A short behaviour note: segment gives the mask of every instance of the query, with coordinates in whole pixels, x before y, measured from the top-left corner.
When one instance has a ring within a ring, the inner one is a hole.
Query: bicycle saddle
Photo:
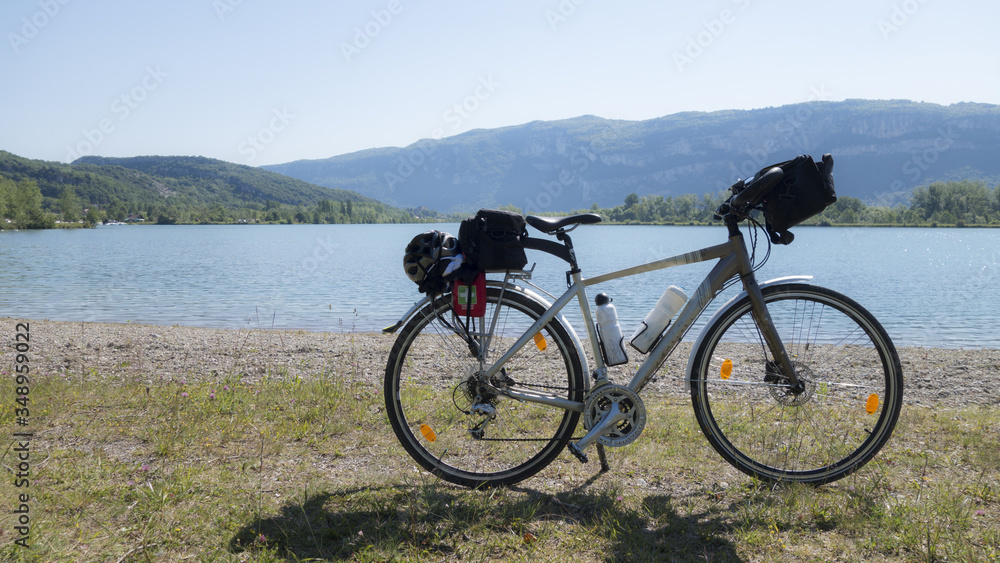
[[[547,234],[552,234],[559,230],[571,225],[592,224],[598,223],[603,220],[599,215],[592,213],[586,213],[560,217],[544,217],[529,215],[525,217],[526,223]]]

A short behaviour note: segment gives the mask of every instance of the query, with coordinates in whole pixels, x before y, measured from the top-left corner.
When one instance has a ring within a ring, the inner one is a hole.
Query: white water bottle
[[[616,308],[611,304],[611,300],[605,293],[601,293],[596,296],[595,301],[597,305],[596,318],[598,337],[601,349],[606,365],[611,366],[627,363],[628,359],[624,344],[624,337],[618,319]]]
[[[683,290],[676,286],[671,285],[658,300],[655,306],[646,316],[630,339],[630,344],[639,351],[645,354],[654,346],[666,329],[673,317],[687,301],[687,297]]]

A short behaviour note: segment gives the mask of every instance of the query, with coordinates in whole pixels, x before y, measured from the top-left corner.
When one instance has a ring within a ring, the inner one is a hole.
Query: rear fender
[[[555,320],[563,325],[571,339],[578,355],[588,389],[590,369],[583,347],[579,338],[573,327],[561,313],[556,315]],[[428,296],[424,296],[421,300],[417,301],[394,325],[384,328],[383,333],[394,333],[403,326],[422,309],[429,304],[432,299]],[[506,291],[511,291],[519,293],[536,302],[546,309],[551,308],[551,302],[538,293],[527,288],[513,284],[506,284]],[[497,280],[487,280],[487,286],[504,287],[504,282]]]

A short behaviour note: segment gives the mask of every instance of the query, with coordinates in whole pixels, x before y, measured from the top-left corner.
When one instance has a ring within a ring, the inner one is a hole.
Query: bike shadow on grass
[[[624,502],[618,492],[583,485],[573,490],[552,494],[523,487],[486,490],[468,490],[437,482],[350,488],[329,488],[285,503],[275,515],[255,519],[241,528],[232,538],[228,548],[235,553],[248,551],[288,561],[358,558],[364,560],[405,559],[545,559],[562,556],[589,559],[643,561],[741,561],[734,544],[727,537],[733,524],[725,512],[708,508],[683,495],[653,494],[643,497],[638,504]]]

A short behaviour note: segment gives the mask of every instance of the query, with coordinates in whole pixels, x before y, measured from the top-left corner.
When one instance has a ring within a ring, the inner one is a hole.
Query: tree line
[[[174,203],[159,201],[124,201],[113,198],[105,205],[84,203],[71,185],[64,186],[58,197],[45,197],[34,180],[15,181],[0,175],[0,228],[36,229],[60,226],[90,226],[109,221],[132,221],[163,224],[200,224],[267,223],[302,224],[451,222],[463,219],[465,214],[443,214],[427,209],[397,209],[372,200],[364,201],[322,199],[314,205],[290,205],[271,200],[261,202],[245,201],[233,206],[215,202],[199,206],[187,201]],[[933,183],[914,189],[908,205],[899,204],[894,206],[870,205],[854,197],[842,196],[825,211],[802,224],[811,225],[964,226],[1000,226],[1000,186],[991,188],[983,181],[965,180]],[[602,209],[595,204],[587,211],[600,214],[610,223],[633,224],[706,224],[714,222],[713,213],[728,196],[727,190],[715,194],[670,196],[629,194],[621,205]],[[521,211],[511,205],[504,208]]]
[[[818,215],[805,221],[807,225],[959,226],[1000,226],[1000,185],[991,188],[983,181],[964,180],[932,183],[914,190],[908,205],[898,204],[894,206],[869,204],[851,196],[840,196],[836,202]],[[612,223],[639,224],[703,224],[715,222],[713,216],[716,209],[730,195],[727,190],[715,194],[670,196],[629,194],[622,205],[609,208],[601,208],[595,204],[587,211],[600,214]]]
[[[56,218],[53,213],[45,211],[42,206],[42,195],[36,183],[29,181],[15,182],[0,175],[0,228],[37,229],[51,228],[55,226]]]
[[[292,205],[270,200],[259,202],[248,201],[235,206],[226,206],[218,202],[199,207],[189,205],[161,204],[149,204],[142,206],[130,206],[123,202],[112,202],[106,211],[98,211],[110,219],[120,221],[139,220],[161,224],[336,224],[359,223],[365,224],[388,223],[407,223],[415,221],[409,212],[387,206],[378,202],[322,199],[314,205]]]
[[[373,201],[362,201],[322,199],[314,205],[290,205],[271,200],[261,202],[247,201],[228,206],[218,202],[197,206],[189,202],[125,201],[115,198],[103,205],[83,202],[71,185],[64,186],[59,197],[45,197],[34,180],[15,181],[0,175],[0,229],[42,229],[58,227],[88,227],[109,221],[166,224],[287,224],[300,223],[315,224],[348,223],[409,223],[421,221],[443,220],[442,216],[428,211],[423,213],[423,217],[415,217],[414,210],[402,210]]]

